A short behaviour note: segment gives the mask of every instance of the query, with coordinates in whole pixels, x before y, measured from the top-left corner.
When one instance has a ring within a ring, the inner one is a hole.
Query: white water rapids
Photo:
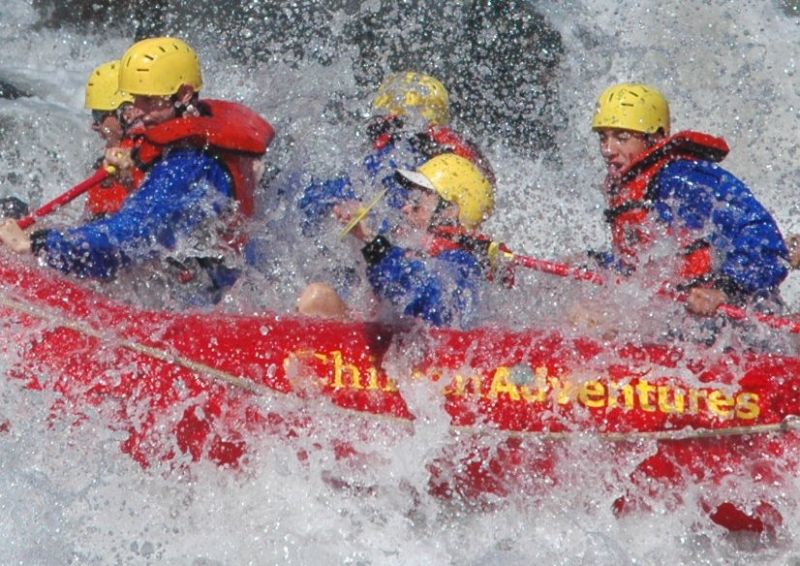
[[[49,395],[20,390],[17,383],[0,380],[0,414],[15,424],[0,440],[0,564],[191,564],[196,566],[254,564],[461,564],[559,564],[570,565],[677,564],[800,564],[800,511],[787,505],[781,532],[768,543],[727,534],[691,505],[668,511],[657,503],[653,513],[618,520],[610,510],[614,498],[600,487],[613,473],[603,461],[603,447],[590,439],[575,442],[567,475],[574,480],[536,501],[520,496],[481,510],[428,497],[424,463],[447,435],[447,418],[430,386],[404,391],[418,419],[416,434],[369,447],[376,459],[358,473],[340,470],[331,453],[317,452],[304,464],[297,457],[298,447],[262,438],[246,471],[237,474],[203,462],[183,474],[164,468],[144,470],[117,449],[120,437],[103,426],[102,416],[89,415],[84,426],[47,422]],[[485,230],[513,247],[541,258],[556,259],[607,242],[599,184],[604,172],[589,123],[597,93],[611,83],[632,80],[659,85],[671,101],[675,130],[694,129],[723,136],[733,148],[725,166],[744,179],[775,216],[784,234],[799,233],[797,125],[800,118],[800,83],[798,77],[800,19],[778,2],[589,0],[555,3],[542,11],[562,36],[565,50],[556,79],[568,122],[556,135],[561,162],[537,161],[501,145],[484,146],[498,176],[498,210]],[[15,194],[33,203],[43,203],[84,178],[101,148],[83,106],[84,81],[94,66],[122,54],[132,40],[34,28],[34,11],[24,0],[5,0],[0,7],[0,76],[34,95],[0,103],[0,196]],[[370,93],[358,88],[346,56],[330,65],[265,63],[248,69],[226,58],[213,43],[195,44],[205,64],[205,95],[240,100],[255,108],[276,126],[278,137],[268,159],[280,166],[279,182],[293,171],[335,172],[354,162],[362,149],[352,130],[319,120],[329,88],[348,93],[347,111],[367,114]],[[276,305],[295,295],[312,269],[297,258],[303,250],[264,230],[265,247],[285,256],[279,287],[240,290],[239,303],[263,302],[255,293],[273,296]],[[356,483],[373,487],[367,493],[334,488],[325,477],[355,473]],[[552,311],[546,295],[523,311],[536,325]],[[791,311],[800,310],[798,276],[792,275],[783,291]],[[779,488],[786,500],[800,500],[800,477]],[[512,304],[500,305],[499,318],[520,319]],[[271,218],[292,205],[273,196]],[[331,427],[366,426],[330,416]],[[351,434],[352,429],[321,432],[327,438]],[[80,206],[72,206],[59,219],[77,218]]]

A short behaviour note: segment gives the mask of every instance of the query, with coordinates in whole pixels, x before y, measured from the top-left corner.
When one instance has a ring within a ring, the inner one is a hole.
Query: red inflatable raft
[[[110,427],[126,432],[121,448],[145,467],[157,460],[210,460],[233,469],[247,464],[247,439],[259,434],[298,435],[308,426],[310,412],[282,413],[265,409],[264,396],[293,396],[301,403],[326,396],[334,407],[391,423],[413,435],[414,417],[401,392],[421,379],[431,382],[452,422],[453,449],[424,464],[431,473],[430,490],[445,497],[477,498],[548,489],[560,483],[558,455],[566,441],[591,438],[611,460],[650,446],[628,478],[614,505],[618,514],[646,506],[648,497],[669,489],[677,500],[685,485],[721,486],[741,476],[769,487],[795,471],[800,409],[800,358],[734,352],[717,361],[690,358],[677,347],[623,345],[611,348],[590,340],[567,339],[556,332],[509,332],[487,327],[472,331],[391,329],[372,324],[331,322],[279,315],[180,314],[142,311],[114,302],[67,279],[0,251],[0,319],[4,325],[7,374],[29,388],[58,392],[52,412],[80,420],[89,411],[106,411]],[[780,524],[780,515],[770,500],[741,501],[710,496],[701,503],[714,521],[732,530],[761,530]],[[398,352],[408,352],[404,364],[384,363]],[[337,455],[349,453],[344,438]]]

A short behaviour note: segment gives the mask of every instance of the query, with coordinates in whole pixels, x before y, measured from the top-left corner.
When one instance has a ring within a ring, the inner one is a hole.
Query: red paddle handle
[[[56,198],[42,206],[29,215],[17,221],[18,225],[24,230],[33,225],[37,219],[50,214],[62,206],[70,202],[110,176],[110,172],[104,168],[101,168],[93,175]]]

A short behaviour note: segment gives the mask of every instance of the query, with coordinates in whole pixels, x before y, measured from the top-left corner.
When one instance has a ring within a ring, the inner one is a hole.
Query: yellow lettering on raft
[[[582,385],[578,398],[581,403],[587,407],[592,408],[601,408],[606,405],[608,397],[605,385],[598,381],[588,381]]]
[[[576,401],[590,409],[610,409],[621,407],[625,409],[668,414],[709,414],[725,419],[756,420],[761,414],[759,394],[748,392],[739,392],[733,395],[717,389],[698,389],[677,387],[671,383],[660,384],[641,379],[631,384],[597,378],[576,384],[569,375],[557,376],[550,375],[547,367],[541,366],[534,369],[533,383],[515,384],[510,366],[500,366],[494,370],[488,392],[484,393],[482,375],[478,373],[470,375],[456,374],[442,390],[444,395],[453,396],[472,395],[479,398],[484,395],[491,400],[504,399],[510,402],[545,403],[548,399],[562,406]],[[295,371],[293,363],[305,360],[316,360],[332,370],[332,379],[327,385],[336,390],[345,388],[355,390],[380,391],[390,393],[399,391],[396,380],[382,373],[375,359],[362,369],[357,365],[346,360],[342,351],[320,352],[309,350],[299,350],[289,353],[283,361],[283,369],[288,375]],[[429,379],[436,383],[449,373],[441,368],[429,368],[425,371],[413,370],[411,379]]]
[[[658,393],[658,407],[661,413],[685,413],[685,394],[683,390],[678,388],[673,388],[666,385],[660,385],[657,387]],[[669,401],[670,391],[672,394],[673,400],[671,405]]]
[[[452,379],[449,385],[443,389],[445,395],[463,396],[469,393],[474,396],[479,397],[481,393],[482,379],[479,374],[475,374],[468,379],[462,374],[456,374]]]
[[[689,414],[697,414],[701,412],[700,403],[700,399],[707,400],[707,393],[705,390],[689,389]]]
[[[520,401],[521,398],[519,390],[513,382],[509,380],[511,373],[510,368],[501,365],[495,372],[489,393],[489,399],[496,399],[501,394],[507,395],[514,401]]]
[[[735,402],[733,398],[719,390],[713,390],[707,395],[707,400],[709,411],[714,414],[726,418],[731,418],[734,414],[733,408]]]
[[[652,412],[656,411],[656,408],[650,404],[650,393],[654,392],[657,388],[642,378],[636,385],[636,389],[639,394],[639,403],[642,410],[646,412]]]
[[[569,403],[578,398],[580,391],[580,387],[569,379],[569,375],[561,378],[551,377],[549,380],[550,385],[554,393],[554,397],[558,404],[564,405]]]
[[[759,395],[755,393],[744,392],[736,396],[736,417],[743,420],[752,420],[757,419],[760,414]]]
[[[349,373],[352,378],[348,387],[359,390],[363,388],[361,381],[361,373],[357,366],[353,364],[346,364],[343,359],[342,352],[337,350],[332,352],[334,364],[334,376],[333,385],[334,389],[340,389],[346,387],[345,374]]]

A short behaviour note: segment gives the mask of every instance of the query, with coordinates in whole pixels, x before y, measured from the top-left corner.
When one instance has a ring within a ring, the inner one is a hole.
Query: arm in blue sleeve
[[[716,275],[723,285],[748,294],[775,289],[788,273],[785,263],[788,253],[784,240],[772,216],[755,198],[743,182],[718,166],[703,162],[680,161],[668,166],[659,177],[660,194],[658,207],[661,218],[671,224],[677,220],[677,228],[685,228],[697,232],[711,244],[719,261]]]
[[[336,179],[324,181],[314,180],[304,191],[298,201],[298,206],[305,216],[303,230],[307,232],[309,230],[331,212],[335,205],[344,201],[357,199],[352,183],[348,177],[342,177]]]
[[[172,150],[164,159],[156,164],[139,190],[129,196],[121,210],[108,218],[63,231],[49,230],[40,233],[32,249],[49,265],[63,272],[85,277],[104,279],[112,278],[122,266],[157,257],[163,249],[172,249],[180,239],[190,234],[210,219],[217,218],[230,208],[233,191],[232,181],[226,169],[210,155],[195,149]]]
[[[464,250],[446,252],[434,258],[421,259],[412,257],[402,248],[390,245],[381,235],[364,248],[363,252],[368,264],[367,274],[369,282],[376,294],[403,309],[404,314],[421,318],[436,326],[452,326],[465,327],[477,308],[478,286],[481,270],[478,260],[471,254]]]
[[[789,273],[786,264],[788,253],[786,245],[774,220],[762,206],[751,197],[743,203],[745,208],[737,215],[733,210],[720,210],[713,215],[714,223],[721,227],[731,226],[731,231],[721,230],[723,243],[727,250],[720,271],[725,277],[729,278],[744,292],[751,293],[776,289]]]

